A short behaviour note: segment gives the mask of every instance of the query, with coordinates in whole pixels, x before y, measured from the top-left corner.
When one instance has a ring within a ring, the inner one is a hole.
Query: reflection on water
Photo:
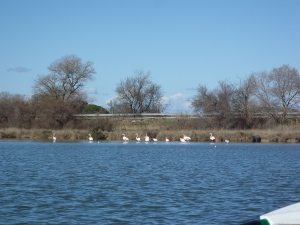
[[[300,184],[299,179],[300,157],[299,144],[251,144],[219,143],[212,145],[208,143],[168,143],[162,142],[145,144],[144,142],[92,142],[63,143],[59,142],[1,141],[0,146],[0,224],[34,224],[38,223],[57,224],[216,224],[235,224],[257,218],[262,214],[287,205],[300,201]]]

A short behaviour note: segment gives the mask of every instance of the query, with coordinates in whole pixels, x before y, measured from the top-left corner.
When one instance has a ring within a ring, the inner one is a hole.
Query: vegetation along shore
[[[88,140],[89,135],[90,133],[95,141],[121,141],[124,133],[129,139],[129,141],[136,141],[136,133],[141,138],[142,143],[146,134],[150,137],[151,142],[152,138],[156,138],[160,141],[165,141],[166,137],[172,142],[179,142],[181,137],[185,134],[191,138],[191,142],[210,142],[210,132],[216,137],[216,142],[225,142],[226,139],[232,142],[241,142],[256,143],[260,142],[267,143],[300,143],[300,130],[295,126],[290,126],[286,127],[278,126],[277,128],[269,129],[234,130],[211,130],[203,129],[205,130],[193,129],[170,129],[162,123],[158,123],[157,121],[147,121],[147,124],[127,121],[118,121],[118,126],[114,125],[112,130],[107,131],[96,128],[97,129],[60,129],[56,130],[44,129],[28,129],[12,128],[0,129],[0,139],[47,140],[51,141],[54,134],[57,141],[64,141],[68,140],[72,141],[79,140]],[[171,122],[172,123],[179,124],[178,120]]]
[[[165,101],[162,86],[153,82],[151,78],[151,73],[140,70],[134,71],[135,75],[120,81],[115,88],[116,97],[107,103],[108,108],[92,104],[93,100],[89,98],[84,88],[88,81],[95,79],[95,70],[91,61],[83,62],[77,55],[67,55],[50,64],[48,68],[49,74],[37,76],[33,83],[32,95],[26,96],[4,92],[0,92],[0,139],[11,138],[41,140],[49,140],[56,136],[56,141],[63,140],[88,140],[90,134],[93,140],[106,140],[110,141],[123,140],[123,134],[132,141],[136,141],[136,134],[143,140],[146,134],[152,140],[165,141],[166,137],[171,141],[178,141],[185,135],[189,136],[194,142],[210,142],[210,132],[215,136],[217,142],[223,142],[227,139],[231,142],[287,142],[298,143],[300,139],[299,129],[300,113],[300,75],[297,69],[287,65],[283,65],[270,71],[255,72],[234,82],[224,81],[219,81],[217,87],[210,90],[204,83],[199,83],[194,96],[187,101],[193,114],[179,114],[167,118],[164,114],[170,103]],[[150,115],[159,114],[155,118]]]

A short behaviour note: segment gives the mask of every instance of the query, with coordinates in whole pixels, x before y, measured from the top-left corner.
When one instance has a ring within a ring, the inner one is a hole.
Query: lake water
[[[177,143],[173,142],[149,143],[95,142],[42,142],[1,140],[0,145],[0,224],[163,224],[201,224],[205,225],[224,224],[239,224],[256,218],[260,215],[284,206],[300,201],[300,144],[274,144],[218,143],[214,145],[209,143]]]

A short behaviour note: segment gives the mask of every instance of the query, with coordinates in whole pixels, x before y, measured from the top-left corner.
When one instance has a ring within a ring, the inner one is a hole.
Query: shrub
[[[261,142],[261,137],[257,135],[253,135],[255,136],[252,136],[252,141],[253,143],[260,142]]]
[[[91,132],[91,136],[92,136],[94,140],[106,140],[107,136],[108,135],[104,134],[101,130],[100,131],[98,127],[94,128]]]
[[[104,108],[103,107],[92,104],[89,104],[85,106],[83,110],[83,113],[90,114],[97,114],[95,113],[104,114],[109,114],[108,110],[107,110]]]
[[[37,136],[41,139],[50,139],[48,138],[52,136],[52,131],[48,130],[44,130]]]
[[[15,132],[1,132],[0,137],[3,138],[16,138],[17,136]]]

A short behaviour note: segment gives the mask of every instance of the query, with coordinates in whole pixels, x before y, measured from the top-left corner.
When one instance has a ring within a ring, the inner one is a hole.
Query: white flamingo
[[[123,135],[123,141],[129,141],[129,138],[126,137],[125,134],[121,134]]]
[[[180,141],[184,143],[187,141],[183,138],[180,138]]]
[[[149,135],[148,137],[147,132],[145,136],[145,141],[148,142],[149,140]]]
[[[53,142],[57,141],[56,140],[56,137],[54,133],[53,135]]]
[[[168,142],[169,142],[169,140],[166,136],[165,141]]]
[[[139,143],[140,141],[140,136],[139,138],[138,134],[136,134],[136,139]]]
[[[189,141],[192,139],[188,136],[187,136],[184,134],[183,136],[184,140]]]
[[[216,138],[211,134],[213,133],[210,133],[210,140],[213,142],[215,142]]]
[[[93,136],[92,138],[91,134],[89,134],[89,141],[93,141]]]

